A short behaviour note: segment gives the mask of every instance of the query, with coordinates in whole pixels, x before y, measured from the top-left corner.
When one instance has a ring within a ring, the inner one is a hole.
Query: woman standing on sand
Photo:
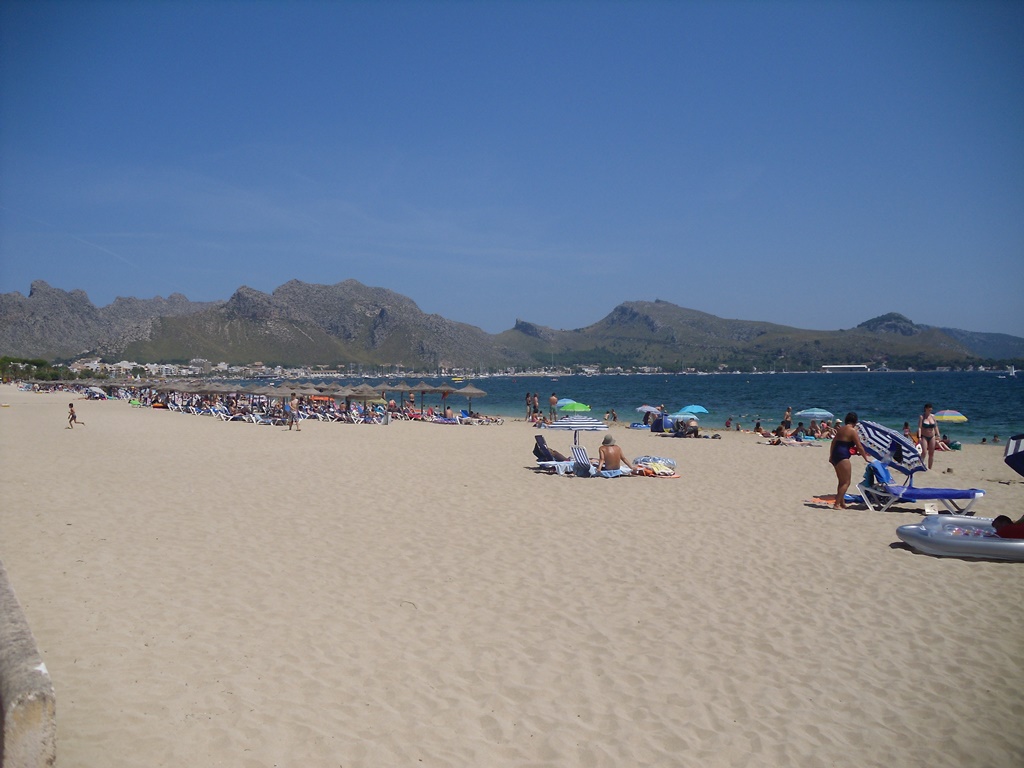
[[[854,447],[867,462],[868,457],[861,443],[856,427],[858,420],[857,413],[849,412],[846,416],[844,425],[839,427],[831,443],[829,461],[833,465],[837,478],[837,490],[833,509],[846,509],[845,498],[846,493],[851,483],[852,471],[851,458]]]
[[[933,407],[931,403],[925,403],[923,412],[919,418],[919,422],[917,431],[918,443],[922,450],[923,456],[926,460],[928,469],[932,469],[933,461],[938,435],[938,428],[936,419],[932,412]]]

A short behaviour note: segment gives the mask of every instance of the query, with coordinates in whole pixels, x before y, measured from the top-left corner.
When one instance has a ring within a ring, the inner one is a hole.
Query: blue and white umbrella
[[[578,444],[578,433],[581,431],[600,431],[608,429],[608,425],[602,421],[593,417],[578,414],[564,417],[544,427],[548,429],[570,430],[574,431],[574,444]]]
[[[831,421],[835,419],[834,414],[824,409],[818,408],[810,408],[798,412],[793,416],[796,418],[808,419],[820,421]]]
[[[688,419],[693,419],[699,422],[700,420],[696,413],[691,411],[686,411],[685,409],[669,415],[671,418],[679,420]]]
[[[872,421],[860,421],[856,426],[864,447],[870,455],[891,467],[909,476],[919,471],[928,471],[917,448],[911,440],[895,430]]]
[[[1024,434],[1017,434],[1008,439],[1004,454],[1004,462],[1011,468],[1019,474],[1024,476]]]

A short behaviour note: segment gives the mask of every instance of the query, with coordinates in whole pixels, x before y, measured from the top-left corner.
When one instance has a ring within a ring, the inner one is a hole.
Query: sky
[[[595,324],[622,302],[660,299],[720,316],[825,330],[848,328],[887,312],[901,312],[916,323],[1024,336],[1024,3],[1016,2],[326,2],[68,2],[5,0],[0,9],[0,292],[28,293],[32,280],[83,291],[100,307],[123,295],[144,298],[182,293],[194,301],[226,300],[242,285],[268,292],[293,279],[326,285],[352,279],[407,295],[424,310],[497,333],[520,319],[564,330]]]

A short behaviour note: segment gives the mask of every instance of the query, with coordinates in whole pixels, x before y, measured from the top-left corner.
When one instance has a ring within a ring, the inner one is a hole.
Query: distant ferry
[[[870,370],[867,365],[823,365],[822,370],[827,373],[840,372],[867,372]]]

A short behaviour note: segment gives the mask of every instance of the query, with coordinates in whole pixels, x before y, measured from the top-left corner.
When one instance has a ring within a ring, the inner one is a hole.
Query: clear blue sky
[[[59,2],[6,0],[0,9],[0,292],[27,291],[35,278],[67,290],[81,288],[101,307],[120,295],[146,298],[180,291],[193,300],[225,300],[242,284],[268,292],[291,279],[330,284],[350,278],[408,295],[423,309],[497,333],[520,318],[560,329],[595,323],[623,301],[661,299],[722,316],[819,329],[847,328],[891,310],[917,322],[1024,336],[1024,2]]]

